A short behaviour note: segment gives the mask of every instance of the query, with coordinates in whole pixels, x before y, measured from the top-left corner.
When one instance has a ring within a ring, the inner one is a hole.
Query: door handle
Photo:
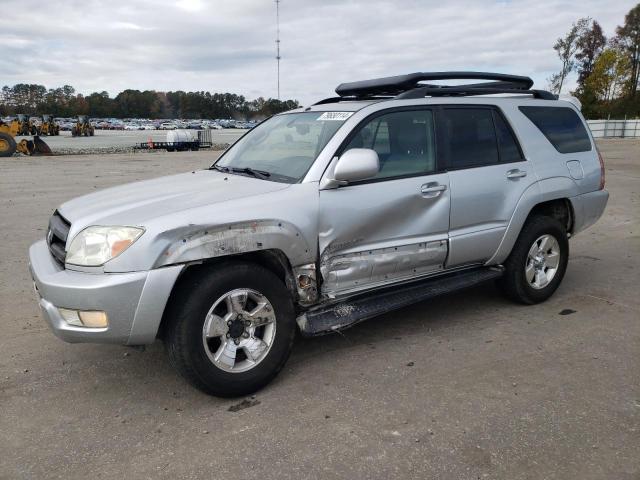
[[[439,184],[436,182],[430,182],[421,186],[421,193],[424,197],[429,198],[437,197],[438,196],[447,189],[446,185]]]
[[[515,179],[525,177],[527,174],[527,172],[523,170],[517,169],[514,169],[507,171],[506,175],[508,179]]]

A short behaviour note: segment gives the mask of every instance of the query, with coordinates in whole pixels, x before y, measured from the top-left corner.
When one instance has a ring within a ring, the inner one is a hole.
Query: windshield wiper
[[[227,173],[231,171],[228,167],[220,166],[216,164],[210,167],[210,169],[212,169],[223,172]]]
[[[231,168],[232,171],[238,173],[245,173],[260,179],[266,179],[270,177],[271,173],[266,171],[260,170],[255,170],[248,167],[243,167],[245,168]]]

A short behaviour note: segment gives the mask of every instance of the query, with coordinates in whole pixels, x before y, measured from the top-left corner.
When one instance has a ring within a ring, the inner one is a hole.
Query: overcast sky
[[[276,97],[275,22],[274,0],[0,0],[0,86],[18,83],[40,83],[49,88],[70,84],[83,94],[106,90],[113,96],[125,88],[161,90],[198,90],[239,93],[249,97]],[[529,75],[543,89],[550,74],[560,67],[552,45],[578,17],[589,16],[598,20],[609,37],[638,0],[538,0],[534,1],[486,0],[342,0],[282,0],[280,5],[281,45],[281,97],[299,99],[303,105],[330,95],[339,82],[420,71],[459,70],[493,71]]]

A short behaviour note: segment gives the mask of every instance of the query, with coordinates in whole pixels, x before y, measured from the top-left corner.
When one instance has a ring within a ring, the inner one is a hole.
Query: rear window
[[[567,107],[550,107],[528,106],[520,106],[520,111],[531,120],[557,150],[562,154],[590,151],[592,148],[590,139],[583,123],[578,116],[575,111]]]

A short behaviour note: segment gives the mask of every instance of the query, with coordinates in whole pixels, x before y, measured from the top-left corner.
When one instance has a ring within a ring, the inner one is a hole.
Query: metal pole
[[[280,101],[280,60],[281,58],[280,53],[279,20],[279,4],[281,0],[275,0],[276,6],[277,33],[276,40],[277,54],[276,58],[277,62],[277,97]]]

